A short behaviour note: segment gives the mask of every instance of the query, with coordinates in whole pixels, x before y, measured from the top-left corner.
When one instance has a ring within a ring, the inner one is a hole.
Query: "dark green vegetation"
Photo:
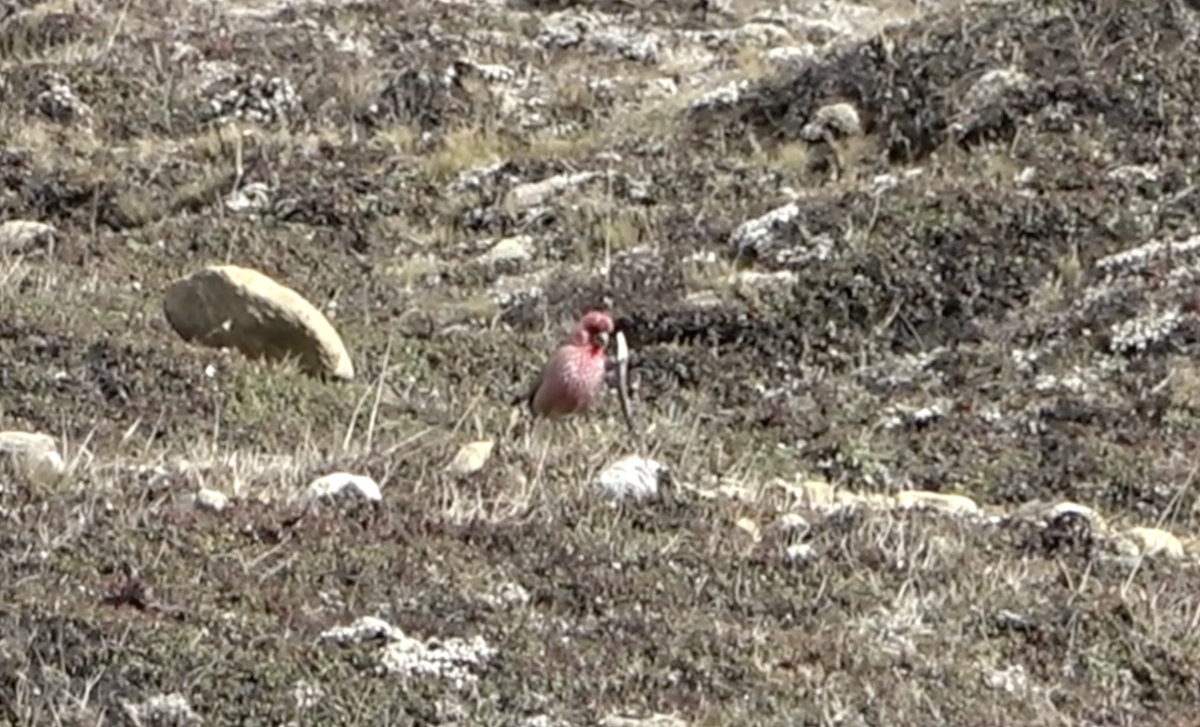
[[[0,724],[121,724],[120,702],[178,690],[210,724],[518,724],[537,714],[578,726],[615,712],[674,712],[693,724],[1196,725],[1200,682],[1194,567],[1147,560],[1135,572],[1095,558],[1084,536],[1059,539],[1022,527],[969,525],[925,515],[808,514],[810,559],[789,563],[771,503],[711,499],[614,511],[584,491],[595,470],[626,450],[614,401],[579,429],[508,441],[506,397],[532,374],[563,321],[610,298],[632,345],[647,449],[696,486],[724,477],[752,489],[776,477],[821,476],[856,491],[935,490],[967,494],[989,508],[1068,498],[1095,507],[1120,524],[1159,525],[1184,537],[1200,529],[1193,485],[1200,406],[1195,252],[1098,265],[1115,252],[1196,234],[1200,80],[1194,13],[1180,2],[1060,2],[958,8],[843,49],[800,72],[766,74],[732,103],[683,111],[684,101],[651,99],[641,82],[671,75],[663,39],[658,67],[598,46],[541,49],[535,42],[555,10],[380,2],[215,18],[205,4],[142,3],[95,17],[64,3],[34,5],[0,20],[0,219],[37,219],[59,227],[57,245],[0,267],[0,406],[3,428],[48,430],[90,450],[73,479],[55,490],[5,487],[0,511]],[[336,386],[178,342],[162,320],[158,294],[174,277],[219,260],[255,267],[327,306],[354,357],[359,381]],[[371,648],[317,644],[321,631],[373,614],[421,639],[481,636],[499,650],[497,660],[465,691],[426,677],[373,676]],[[382,506],[312,512],[246,499],[215,515],[187,505],[195,487],[280,494],[334,469],[373,475],[384,487]],[[212,123],[212,94],[252,87],[251,73],[291,80],[297,103],[283,119],[235,130]],[[818,107],[846,100],[859,110],[865,135],[838,141],[841,174],[799,135]],[[801,214],[756,254],[732,259],[729,236],[741,224],[789,201],[795,189]],[[625,28],[739,28],[747,19],[668,4],[619,21]],[[579,171],[613,172],[535,208],[521,209],[508,194],[515,185]],[[461,443],[500,438],[494,459],[476,476],[455,479],[441,470]],[[708,48],[720,65],[759,75],[751,35]],[[973,83],[1011,65],[1026,81],[967,109]],[[457,58],[532,70],[532,87],[512,91]],[[530,259],[480,262],[492,240],[531,235]],[[259,215],[235,214],[222,201],[259,183],[268,190]],[[155,476],[131,468],[181,457],[224,464]],[[208,63],[232,63],[247,72],[201,94]],[[483,597],[508,582],[522,585],[530,601],[506,609]],[[896,408],[940,410],[933,420],[884,427]],[[326,695],[301,713],[291,692],[303,680]],[[540,296],[490,298],[515,275]],[[70,111],[53,89],[65,85],[91,111]],[[745,516],[765,529],[758,544],[733,523]],[[384,393],[368,448],[367,419],[377,390]],[[505,166],[466,185],[463,173],[498,162]],[[757,284],[745,272],[792,274]],[[1144,337],[1121,325],[1145,318]],[[880,174],[902,177],[879,193]]]

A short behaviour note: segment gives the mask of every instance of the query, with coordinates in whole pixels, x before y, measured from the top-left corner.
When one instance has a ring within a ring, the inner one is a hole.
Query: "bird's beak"
[[[595,338],[601,348],[607,349],[609,342],[609,334],[605,332],[598,332],[595,336]]]

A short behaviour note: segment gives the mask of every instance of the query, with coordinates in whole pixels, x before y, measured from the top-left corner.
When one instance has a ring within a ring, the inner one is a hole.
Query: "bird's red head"
[[[584,314],[577,324],[571,338],[572,343],[579,346],[589,346],[596,349],[603,349],[607,348],[609,336],[613,333],[615,327],[612,319],[605,311],[593,310]]]

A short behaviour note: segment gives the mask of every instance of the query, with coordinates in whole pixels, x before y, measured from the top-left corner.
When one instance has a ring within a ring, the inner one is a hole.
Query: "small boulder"
[[[17,219],[0,223],[0,253],[11,254],[25,254],[41,248],[52,248],[57,236],[57,229],[51,225],[42,222]]]
[[[341,338],[329,320],[316,308],[295,291],[254,270],[231,265],[209,266],[172,283],[165,292],[162,305],[167,322],[186,341],[214,348],[235,348],[248,357],[276,360],[294,358],[307,374],[350,380],[354,375],[353,364]]]
[[[61,476],[66,470],[66,466],[58,450],[58,441],[53,437],[43,433],[34,433],[19,431],[0,431],[0,456],[5,457],[20,474],[38,483],[49,483]]]
[[[194,506],[198,509],[214,512],[222,512],[228,505],[229,499],[226,495],[219,491],[206,488],[202,488],[194,494],[192,499]]]
[[[669,477],[669,471],[666,466],[656,461],[634,456],[629,456],[621,459],[611,465],[599,474],[595,483],[597,490],[608,499],[638,501],[650,499],[658,496]]]
[[[482,469],[489,459],[494,448],[494,440],[481,440],[469,443],[460,448],[453,459],[446,468],[449,473],[463,475],[474,473]]]
[[[355,497],[372,502],[378,502],[382,499],[379,485],[370,477],[343,472],[336,472],[319,477],[310,483],[305,494],[309,500],[319,500],[346,496]]]

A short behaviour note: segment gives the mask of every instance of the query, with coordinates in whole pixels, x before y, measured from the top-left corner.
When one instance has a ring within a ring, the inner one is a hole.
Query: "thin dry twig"
[[[618,387],[618,393],[623,417],[630,434],[636,443],[640,443],[641,438],[632,413],[628,382],[628,365],[629,353],[627,343],[623,333],[619,331],[615,335],[617,351],[616,355]]]

